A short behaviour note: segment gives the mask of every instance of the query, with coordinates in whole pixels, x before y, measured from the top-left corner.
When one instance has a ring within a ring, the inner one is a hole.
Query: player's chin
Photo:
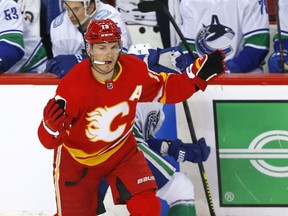
[[[116,64],[116,62],[112,61],[105,61],[105,64],[101,65],[99,65],[99,66],[108,71],[114,69]]]

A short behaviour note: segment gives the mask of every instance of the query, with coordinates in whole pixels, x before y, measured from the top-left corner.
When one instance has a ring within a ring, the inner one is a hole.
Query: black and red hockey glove
[[[197,87],[204,91],[207,86],[207,81],[213,78],[222,74],[223,74],[226,69],[225,60],[224,62],[225,56],[222,50],[218,50],[218,49],[207,55],[203,55],[202,57],[198,58],[188,67],[187,67],[186,71],[189,78],[193,78]]]
[[[65,110],[65,101],[63,100],[57,100],[57,101],[53,98],[54,99],[50,99],[44,109],[43,115],[43,119],[41,123],[38,128],[38,135],[39,139],[44,146],[45,147],[49,149],[54,149],[58,147],[61,143],[63,143],[68,136],[71,125],[72,120],[73,118],[69,116],[66,115]]]

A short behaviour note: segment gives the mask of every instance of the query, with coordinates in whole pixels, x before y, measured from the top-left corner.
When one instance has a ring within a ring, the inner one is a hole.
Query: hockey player
[[[99,0],[64,0],[64,7],[66,10],[53,20],[50,27],[50,31],[52,46],[53,56],[63,55],[85,54],[85,42],[83,39],[83,35],[85,32],[90,21],[90,20],[94,19],[99,20],[108,18],[113,20],[117,25],[120,28],[122,40],[123,41],[122,52],[126,53],[132,42],[131,37],[127,27],[121,17],[120,13],[112,6],[104,3]],[[80,55],[77,56],[81,58]]]
[[[0,22],[0,73],[9,72],[9,73],[26,72],[43,72],[45,68],[47,59],[46,51],[41,41],[40,36],[32,35],[28,26],[27,27],[18,5],[15,1],[11,0],[0,0],[0,12],[1,10]]]
[[[269,72],[271,73],[288,72],[288,1],[286,0],[279,0],[279,12],[275,13],[279,13],[280,29],[280,34],[281,38],[279,38],[279,34],[275,34],[273,39],[274,43],[274,53],[269,57],[268,64]],[[282,50],[280,49],[280,45],[282,46]],[[281,45],[280,43],[281,40]]]
[[[266,0],[207,0],[203,1],[195,0],[181,0],[180,5],[180,13],[178,13],[181,17],[182,22],[180,26],[184,36],[195,54],[199,56],[209,53],[216,49],[222,49],[227,57],[227,61],[226,65],[231,73],[248,72],[263,72],[262,67],[269,50],[269,18]],[[188,64],[191,58],[187,53]],[[185,50],[183,43],[180,43],[181,47]]]
[[[160,203],[156,196],[156,183],[142,152],[138,150],[135,138],[132,131],[136,109],[137,102],[147,102],[176,103],[187,99],[200,89],[204,91],[210,79],[223,73],[225,69],[224,57],[221,51],[216,51],[199,59],[182,74],[153,73],[148,70],[146,65],[142,60],[130,55],[120,54],[121,46],[121,38],[119,29],[111,19],[104,20],[92,20],[85,35],[89,57],[78,64],[61,80],[56,90],[55,97],[49,100],[44,109],[43,118],[38,129],[38,135],[43,146],[49,149],[54,149],[54,174],[57,208],[58,215],[71,216],[95,216],[98,204],[98,186],[104,176],[111,187],[115,204],[124,203],[131,215],[156,216],[160,214]]]

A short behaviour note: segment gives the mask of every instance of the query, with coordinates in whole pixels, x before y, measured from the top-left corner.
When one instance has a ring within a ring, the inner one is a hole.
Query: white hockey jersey
[[[20,11],[19,5],[15,1],[11,0],[0,0],[0,40],[22,49],[25,53],[22,59],[18,61],[10,68],[6,72],[14,73],[19,72],[43,72],[46,66],[47,57],[45,48],[44,47],[39,36],[32,35]],[[18,36],[21,35],[21,37]]]
[[[226,56],[226,60],[231,59],[235,56],[237,56],[244,46],[256,48],[260,50],[269,50],[269,41],[267,37],[269,38],[269,18],[267,10],[267,4],[266,0],[181,0],[180,7],[180,13],[182,17],[182,22],[180,25],[181,30],[188,43],[190,43],[192,48],[199,55],[207,54],[218,48],[223,49]]]
[[[51,22],[50,32],[52,44],[52,51],[54,56],[60,55],[81,54],[85,51],[85,46],[84,39],[81,33],[78,28],[74,26],[70,20],[66,11],[64,11],[57,17]],[[113,6],[100,2],[98,6],[98,9],[93,18],[97,20],[104,19],[108,18],[114,21],[120,29],[121,33],[121,37],[123,44],[123,51],[127,52],[128,48],[132,45],[132,41],[131,36],[127,27],[124,21],[122,20],[121,15]]]
[[[41,0],[17,0],[15,1],[19,4],[21,12],[23,15],[26,23],[29,28],[32,35],[40,36],[40,14],[41,4]]]

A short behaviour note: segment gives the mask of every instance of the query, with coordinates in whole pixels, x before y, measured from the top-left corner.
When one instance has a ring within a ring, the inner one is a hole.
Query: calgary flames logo
[[[87,113],[88,117],[86,118],[89,123],[86,130],[85,129],[86,135],[90,141],[95,142],[100,141],[111,142],[117,139],[122,135],[125,130],[126,126],[126,124],[119,125],[116,130],[111,131],[111,125],[115,118],[120,115],[122,117],[129,114],[129,106],[127,102],[123,102],[113,107],[96,108],[94,111]]]

